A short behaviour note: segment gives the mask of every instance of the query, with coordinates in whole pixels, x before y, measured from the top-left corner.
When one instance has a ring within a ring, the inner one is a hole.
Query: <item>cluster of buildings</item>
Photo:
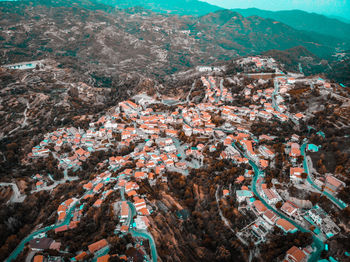
[[[247,106],[231,106],[226,104],[233,101],[236,95],[223,86],[223,80],[218,88],[215,77],[201,77],[205,94],[203,101],[197,104],[191,103],[178,105],[174,111],[156,112],[151,108],[130,100],[119,103],[112,112],[103,116],[96,122],[90,124],[87,130],[76,128],[61,128],[45,135],[44,140],[34,147],[29,155],[30,158],[46,157],[51,153],[59,162],[59,167],[65,170],[70,169],[75,171],[81,168],[83,162],[88,160],[93,152],[101,150],[107,151],[112,145],[116,150],[116,154],[98,164],[98,168],[104,168],[105,171],[95,175],[93,179],[83,184],[85,192],[82,199],[97,198],[92,207],[98,209],[107,201],[109,195],[118,189],[121,193],[121,200],[114,203],[114,209],[119,218],[119,222],[114,231],[118,234],[124,234],[134,229],[146,232],[151,223],[148,218],[153,211],[152,205],[140,188],[142,180],[147,180],[151,186],[167,182],[166,171],[174,171],[187,175],[189,168],[201,168],[205,154],[217,151],[218,144],[223,144],[223,149],[219,154],[221,159],[228,159],[239,165],[247,164],[251,160],[263,171],[273,162],[276,154],[270,144],[276,138],[265,134],[257,137],[249,131],[250,124],[257,119],[268,120],[275,118],[282,122],[290,120],[299,121],[306,117],[301,113],[289,114],[282,95],[292,88],[296,80],[288,77],[275,78],[275,88],[260,89],[258,84],[246,86],[242,91],[245,98],[253,102]],[[257,190],[267,204],[258,199],[246,185],[235,191],[237,201],[256,215],[255,221],[240,231],[238,235],[242,242],[247,244],[252,240],[256,245],[266,240],[269,234],[276,225],[286,233],[294,233],[298,229],[289,221],[302,219],[301,209],[291,201],[284,201],[275,188],[263,184],[263,177],[257,181]],[[74,207],[78,199],[68,199],[57,208],[58,223],[68,222],[55,230],[56,234],[78,226],[84,205]],[[302,180],[305,172],[300,162],[301,152],[298,135],[293,135],[285,148],[292,166],[289,171],[291,180],[297,182]],[[315,224],[329,237],[338,233],[339,229],[319,207],[308,210],[307,220]],[[73,260],[82,261],[90,253],[95,254],[109,246],[104,239],[89,246],[87,251],[80,252]],[[309,254],[307,249],[303,250],[293,246],[287,253],[285,261],[305,261]],[[324,181],[326,191],[337,192],[345,184],[329,174]],[[241,63],[255,63],[257,68],[274,67],[275,60],[253,57]],[[238,177],[235,183],[240,184],[246,179],[252,178],[255,173],[251,170],[246,170],[244,176]],[[180,141],[183,135],[189,137],[193,136],[204,139],[204,143]],[[280,211],[283,216],[272,211],[267,206],[274,206],[281,203]],[[36,187],[44,185],[43,176],[36,175]],[[126,154],[117,154],[124,148],[132,149]],[[225,122],[218,125],[217,115]],[[227,190],[222,193],[227,196],[231,192]]]
[[[320,207],[317,205],[312,208],[312,209],[308,210],[304,217],[305,219],[316,227],[314,231],[317,232],[320,230],[325,234],[327,238],[331,238],[332,237],[340,232],[340,228],[336,225],[329,215]]]
[[[106,141],[104,141],[107,137],[107,133],[102,129],[95,133],[95,137],[91,135],[91,130],[86,132],[83,129],[71,127],[69,128],[61,128],[53,132],[46,134],[43,140],[38,146],[33,147],[32,152],[27,155],[31,158],[46,157],[51,153],[59,162],[59,168],[66,169],[71,169],[75,171],[81,168],[82,163],[85,162],[92,152],[99,150],[107,150],[108,146]]]
[[[245,208],[253,212],[257,218],[251,223],[240,231],[238,234],[240,240],[248,246],[251,241],[256,245],[267,240],[268,234],[272,232],[275,226],[279,227],[284,233],[293,233],[298,230],[292,223],[285,219],[281,217],[271,210],[260,200],[258,200],[254,197],[252,192],[248,190],[237,190],[236,195],[240,202],[241,207],[245,202]],[[266,193],[263,197],[268,199],[269,195],[272,194],[274,199],[279,200],[281,199],[277,192],[273,189],[266,189],[262,190]],[[288,212],[285,205],[284,210]],[[271,202],[272,205],[275,202]]]
[[[238,64],[242,66],[249,65],[249,69],[252,70],[260,71],[264,69],[272,69],[279,70],[277,62],[272,58],[268,57],[261,57],[258,56],[254,57],[245,57],[238,60]],[[251,65],[253,64],[254,66]]]

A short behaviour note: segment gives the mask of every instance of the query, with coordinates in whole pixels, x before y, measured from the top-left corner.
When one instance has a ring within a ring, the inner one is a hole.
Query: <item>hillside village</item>
[[[176,210],[177,220],[186,220],[189,212],[171,192],[170,175],[175,173],[186,178],[198,170],[204,169],[216,161],[239,168],[233,183],[224,185],[217,184],[215,195],[223,227],[235,234],[243,248],[255,245],[253,256],[257,257],[264,251],[258,249],[270,241],[276,229],[285,234],[310,233],[312,240],[307,246],[293,245],[285,252],[283,261],[312,261],[328,248],[328,241],[349,228],[340,225],[339,219],[307,197],[308,193],[320,193],[331,203],[334,210],[343,210],[349,206],[336,195],[347,185],[343,177],[332,173],[320,174],[313,168],[310,155],[321,149],[320,145],[312,143],[304,131],[313,128],[304,124],[314,116],[311,110],[296,110],[290,103],[292,95],[302,86],[323,95],[336,94],[338,86],[319,77],[309,78],[295,74],[284,74],[272,58],[248,57],[237,61],[240,67],[248,66],[256,71],[245,75],[241,74],[224,77],[211,73],[196,80],[187,97],[181,100],[163,100],[157,95],[152,96],[142,93],[119,103],[96,121],[90,123],[87,129],[71,126],[63,127],[44,135],[44,139],[32,149],[24,161],[31,164],[50,158],[56,161],[58,169],[65,175],[59,180],[46,173],[34,174],[31,193],[54,190],[60,184],[77,182],[80,188],[70,198],[62,199],[57,209],[55,223],[33,233],[31,239],[18,246],[7,260],[12,261],[21,253],[24,245],[29,245],[33,261],[58,261],[62,254],[72,254],[69,261],[144,261],[160,261],[158,253],[161,237],[154,235],[156,228],[155,216],[162,210]],[[92,213],[98,213],[107,206],[114,213],[110,217],[113,227],[108,234],[76,250],[64,242],[71,230],[79,230],[82,220]],[[133,252],[115,253],[111,250],[113,236],[125,237],[130,234],[134,240],[128,243],[128,250],[133,247]],[[241,216],[246,218],[243,226],[237,231],[221,209],[223,205],[230,209],[237,208]],[[91,174],[81,177],[93,155],[101,151],[105,152],[107,157],[98,163]],[[280,132],[268,132],[256,123],[267,123],[273,127],[283,127]],[[305,192],[305,196],[296,197],[290,192],[290,187]],[[325,138],[322,130],[313,130],[320,140]],[[200,94],[200,103],[193,101],[193,91]],[[159,202],[149,190],[160,191]],[[217,172],[208,179],[215,184]],[[229,206],[229,199],[234,199],[235,206]],[[342,250],[342,255],[346,256],[350,250]],[[259,73],[267,68],[268,73]],[[242,89],[232,88],[244,85]]]

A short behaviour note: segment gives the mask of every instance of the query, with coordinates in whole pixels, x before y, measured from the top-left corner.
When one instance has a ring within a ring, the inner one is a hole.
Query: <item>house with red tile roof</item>
[[[132,191],[127,192],[127,194],[129,197],[137,195],[137,192],[134,190],[130,190]]]
[[[186,162],[177,162],[175,165],[177,168],[185,170],[187,167],[187,166]]]
[[[103,239],[101,240],[96,242],[88,246],[88,248],[90,252],[90,253],[94,253],[99,250],[107,246],[108,244],[107,240]]]
[[[258,159],[258,158],[256,154],[253,149],[252,141],[250,140],[241,140],[240,142],[242,146],[246,149],[247,153],[253,160],[257,161]]]
[[[298,120],[300,120],[304,118],[305,117],[302,113],[298,113],[294,115],[294,119],[295,118]]]
[[[333,193],[337,192],[346,186],[346,184],[344,182],[329,174],[326,175],[325,184],[325,191],[326,189],[329,193]]]
[[[143,208],[146,208],[146,203],[144,199],[140,199],[136,201],[135,200],[134,204],[137,211],[138,211]]]
[[[223,196],[228,196],[230,194],[229,190],[225,189],[223,191]]]
[[[129,211],[129,207],[126,201],[123,201],[121,205],[121,214],[120,218],[122,219],[126,219],[128,217]]]
[[[148,209],[146,208],[142,208],[138,211],[139,213],[140,214],[144,216],[146,216],[150,215],[150,213]]]
[[[93,191],[96,193],[98,193],[102,188],[104,186],[103,183],[99,183],[94,187]]]
[[[65,212],[60,212],[58,215],[58,221],[63,221],[64,220],[66,216],[66,212],[64,211]]]
[[[299,144],[295,143],[291,143],[291,147],[290,151],[289,156],[295,158],[301,155],[300,147]]]
[[[84,183],[83,188],[87,190],[91,190],[93,188],[93,184],[90,182],[89,182],[85,184]]]
[[[301,174],[305,172],[305,170],[303,168],[299,167],[291,167],[290,170],[290,178],[293,180],[299,181],[302,180]]]
[[[88,254],[84,251],[82,252],[76,256],[75,255],[75,260],[78,261],[83,261],[84,259],[87,255]]]
[[[83,197],[84,200],[90,198],[94,196],[93,194],[88,194]]]
[[[97,262],[108,262],[110,257],[110,255],[108,254],[97,258]]]
[[[269,161],[264,159],[260,159],[259,161],[259,165],[262,169],[266,169],[269,165]]]
[[[139,185],[137,183],[130,181],[131,182],[127,182],[125,186],[125,192],[127,192],[127,193],[133,190],[137,190],[139,189]]]
[[[259,200],[255,200],[253,203],[253,205],[255,209],[258,213],[259,214],[263,214],[267,209],[265,205]]]
[[[245,172],[244,176],[246,177],[250,177],[254,176],[254,171],[252,170],[245,170]]]
[[[43,262],[44,260],[44,256],[42,255],[36,255],[33,260],[33,262]]]
[[[274,225],[276,221],[279,217],[272,211],[270,210],[268,210],[263,213],[263,217],[269,224]]]
[[[103,199],[97,199],[93,205],[95,207],[100,207],[103,201],[101,200]]]
[[[68,230],[68,225],[64,225],[55,229],[55,233],[63,232],[67,230]]]
[[[121,232],[124,233],[128,232],[129,229],[127,225],[122,225],[120,229]]]
[[[290,262],[307,262],[308,258],[308,257],[302,250],[295,246],[292,246],[287,252],[285,259],[285,261]]]
[[[289,201],[287,201],[282,205],[281,210],[282,211],[288,215],[288,216],[292,217],[297,215],[298,213],[298,206],[293,203]]]
[[[147,173],[138,171],[137,173],[136,171],[134,175],[136,179],[143,179],[147,178]]]
[[[265,198],[267,203],[270,204],[276,204],[279,200],[280,202],[281,198],[277,192],[273,189],[263,188],[262,190],[264,198]]]
[[[42,181],[38,181],[37,183],[36,181],[36,186],[37,188],[41,188],[44,184],[44,182]]]
[[[241,183],[245,180],[244,176],[240,176],[236,178],[235,183],[241,184],[239,183]]]
[[[292,224],[288,221],[282,218],[281,218],[277,220],[276,225],[277,226],[282,229],[285,233],[293,233],[297,231],[297,228]]]

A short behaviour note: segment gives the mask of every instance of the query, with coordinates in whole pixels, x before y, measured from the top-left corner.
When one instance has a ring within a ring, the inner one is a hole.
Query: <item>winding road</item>
[[[50,230],[60,227],[64,225],[69,225],[70,222],[73,216],[72,212],[75,208],[79,200],[77,200],[70,208],[67,213],[65,218],[64,221],[58,224],[53,225],[45,227],[36,231],[32,233],[22,240],[18,246],[16,248],[5,261],[8,262],[15,260],[17,257],[22,251],[27,243],[31,240],[36,236],[42,233],[44,233]]]
[[[137,230],[129,227],[129,234],[130,232],[133,237],[139,237],[144,238],[149,240],[149,243],[151,251],[152,260],[153,262],[157,262],[157,251],[155,242],[152,235],[148,231],[144,230]],[[132,225],[134,221],[134,217],[137,213],[134,204],[129,201],[127,201],[127,202],[129,208],[128,217],[128,221],[129,221],[128,225]],[[125,201],[125,189],[123,186],[120,191],[121,195],[122,201]]]
[[[230,230],[235,236],[236,234],[236,233],[231,227],[229,222],[224,216],[222,213],[221,209],[220,209],[218,193],[220,189],[220,187],[218,184],[217,187],[215,195],[216,199],[217,207],[219,211],[219,216],[220,214],[221,219],[224,223]]]
[[[260,194],[257,189],[257,182],[260,177],[263,177],[263,171],[259,169],[255,162],[250,159],[247,155],[241,152],[243,156],[249,159],[249,163],[252,167],[254,171],[254,177],[252,183],[252,190],[256,197],[258,197],[261,202],[269,209],[282,218],[286,220],[292,224],[302,232],[310,232],[310,230],[297,223],[293,220],[277,210],[266,202],[265,200]],[[317,250],[313,252],[308,261],[312,262],[317,261],[320,257],[321,253],[324,249],[324,244],[322,240],[317,237],[313,233],[313,242],[312,246]],[[237,146],[233,143],[233,147],[237,148]]]
[[[332,195],[325,191],[324,191],[319,187],[315,184],[311,177],[308,166],[308,161],[305,150],[307,145],[307,143],[304,143],[301,147],[301,153],[304,158],[303,165],[303,167],[308,176],[307,175],[307,180],[309,184],[319,191],[321,194],[325,196],[337,206],[338,208],[343,209],[347,207],[347,203],[346,205],[342,200],[338,199]]]

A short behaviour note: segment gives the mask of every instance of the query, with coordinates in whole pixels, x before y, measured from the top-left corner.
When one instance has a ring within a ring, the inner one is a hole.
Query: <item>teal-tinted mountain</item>
[[[319,56],[324,57],[333,52],[334,48],[338,48],[346,50],[350,42],[342,39],[323,35],[318,33],[299,30],[280,22],[270,19],[266,19],[256,16],[244,17],[239,13],[228,10],[221,10],[198,18],[198,22],[191,26],[192,30],[200,31],[203,35],[201,37],[213,42],[226,49],[238,50],[238,53],[242,55],[263,52],[272,49],[277,49],[282,50],[292,48],[298,46],[303,46],[313,53]]]
[[[259,16],[259,17],[272,19],[286,24],[294,28],[299,30],[310,31],[339,38],[350,39],[350,24],[341,21],[337,19],[326,17],[326,16],[314,13],[310,13],[299,10],[273,11],[269,11],[253,8],[247,9],[233,9],[233,11],[238,12],[246,17],[251,16]]]
[[[95,0],[98,2],[108,5],[116,7],[121,9],[125,9],[138,6],[147,9],[149,9],[155,12],[168,13],[172,14],[185,15],[201,16],[221,9],[220,7],[196,0],[163,0],[159,1],[155,0]]]
[[[91,76],[97,86],[109,86],[120,74],[134,72],[159,79],[177,72],[190,69],[198,65],[206,65],[235,58],[241,55],[255,55],[272,49],[283,50],[301,46],[321,58],[331,57],[335,52],[350,49],[350,41],[295,29],[281,22],[256,16],[244,17],[238,13],[228,10],[221,10],[202,16],[181,16],[155,12],[139,7],[117,9],[85,0],[73,1],[65,0],[37,0],[34,5],[31,1],[7,2],[0,2],[0,48],[1,65],[50,57],[62,65]]]

